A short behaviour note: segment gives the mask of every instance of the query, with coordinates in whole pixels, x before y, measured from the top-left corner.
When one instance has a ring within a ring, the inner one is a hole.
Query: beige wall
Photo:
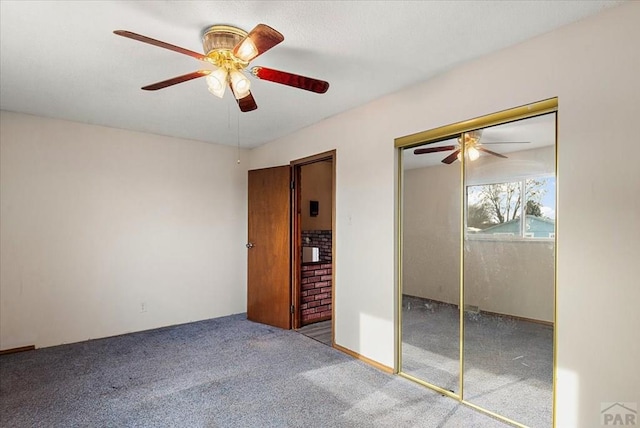
[[[246,233],[246,162],[236,164],[237,149],[204,143],[24,115],[1,111],[0,116],[0,297],[0,350],[30,345],[41,347],[102,337],[243,312],[246,308],[246,269],[244,244]]]
[[[332,162],[323,161],[301,166],[301,197],[302,203],[301,208],[302,212],[301,215],[302,230],[331,230],[332,226],[332,183],[333,169]],[[319,209],[318,216],[314,217],[310,217],[309,203],[312,199],[319,202]]]
[[[601,402],[625,401],[640,402],[637,386],[640,382],[640,341],[635,340],[640,323],[638,275],[638,257],[640,197],[640,173],[636,123],[640,113],[640,86],[638,82],[640,29],[640,2],[629,2],[601,14],[460,66],[421,84],[333,117],[252,151],[251,167],[273,166],[336,148],[337,152],[335,254],[335,339],[338,344],[388,366],[394,366],[396,293],[395,288],[395,212],[397,161],[393,147],[394,138],[545,99],[559,96],[558,159],[558,223],[557,427],[598,426]]]

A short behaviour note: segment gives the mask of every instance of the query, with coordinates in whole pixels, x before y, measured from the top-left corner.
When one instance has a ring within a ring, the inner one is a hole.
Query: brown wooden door
[[[286,329],[291,328],[290,237],[290,180],[290,166],[282,166],[271,168],[249,171],[248,182],[248,261],[247,317],[250,320]]]

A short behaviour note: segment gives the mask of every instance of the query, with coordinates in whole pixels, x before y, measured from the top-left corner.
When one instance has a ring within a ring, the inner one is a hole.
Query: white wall
[[[2,111],[0,115],[0,203],[1,211],[0,260],[0,350],[30,345],[43,347],[170,325],[246,311],[246,256],[244,246],[246,231],[246,162],[237,165],[237,149],[229,147],[18,114]],[[146,312],[141,312],[141,303],[146,305]]]
[[[630,2],[594,17],[464,65],[405,92],[397,93],[334,117],[252,151],[252,168],[271,166],[332,149],[337,149],[336,261],[335,306],[336,343],[388,366],[394,365],[394,246],[394,214],[396,163],[393,146],[394,138],[552,97],[559,96],[558,163],[558,281],[557,308],[558,360],[557,405],[558,427],[598,426],[601,402],[627,401],[640,402],[640,342],[637,338],[640,323],[638,274],[640,193],[640,147],[636,123],[640,114],[640,25],[640,2]]]

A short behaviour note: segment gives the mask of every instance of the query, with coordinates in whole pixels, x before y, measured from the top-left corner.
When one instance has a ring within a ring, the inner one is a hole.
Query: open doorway
[[[294,309],[293,328],[303,334],[330,346],[334,344],[333,323],[333,307],[335,254],[334,250],[335,224],[335,150],[292,162],[294,184],[295,190],[292,194],[294,209],[292,243],[292,300]]]

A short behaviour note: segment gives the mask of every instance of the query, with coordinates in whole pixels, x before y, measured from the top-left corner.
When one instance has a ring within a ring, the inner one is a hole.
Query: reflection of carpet
[[[551,427],[552,411],[553,328],[542,324],[493,315],[467,312],[465,316],[465,354],[464,399],[470,402],[531,427]],[[403,344],[403,371],[438,386],[458,393],[459,349],[459,313],[457,307],[404,295],[402,312]]]
[[[459,393],[459,317],[457,308],[453,306],[416,298],[404,298],[402,318],[403,330],[403,344],[402,363],[404,372],[447,390]]]
[[[328,346],[332,346],[332,321],[330,320],[315,323],[304,326],[297,330],[300,333],[304,335],[320,342]]]

